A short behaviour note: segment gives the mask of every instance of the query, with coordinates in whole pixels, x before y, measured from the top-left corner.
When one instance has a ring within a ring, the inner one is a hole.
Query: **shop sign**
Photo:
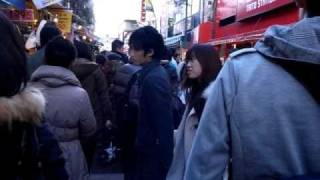
[[[58,10],[60,9],[56,9],[54,10],[50,10],[50,12],[54,14],[58,19],[58,26],[62,32],[67,33],[71,32],[72,22],[72,11],[68,10],[62,10],[64,9]]]
[[[33,0],[33,2],[37,9],[41,9],[48,6],[61,2],[63,0]]]
[[[219,8],[217,10],[219,15],[222,20],[236,15],[237,7],[237,1],[233,0],[229,1],[231,0],[219,0],[218,2],[218,6]]]
[[[238,0],[238,7],[237,16],[237,20],[241,20],[254,16],[267,12],[271,10],[288,4],[293,3],[293,0]]]
[[[34,14],[32,9],[19,10],[9,9],[0,9],[0,11],[1,11],[12,21],[28,22],[32,22],[34,19]]]

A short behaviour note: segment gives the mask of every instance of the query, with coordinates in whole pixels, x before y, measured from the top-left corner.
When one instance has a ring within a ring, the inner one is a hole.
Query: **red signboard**
[[[19,10],[9,9],[0,9],[0,11],[1,11],[12,21],[30,22],[32,22],[34,19],[34,14],[32,9]]]
[[[235,0],[221,0],[217,1],[218,3],[218,7],[221,7],[217,9],[219,10],[218,14],[221,16],[218,18],[222,19],[225,19],[229,17],[234,16],[236,15],[237,7],[237,1]]]
[[[238,0],[238,7],[237,16],[237,20],[241,20],[267,12],[271,10],[288,4],[293,3],[293,0]]]

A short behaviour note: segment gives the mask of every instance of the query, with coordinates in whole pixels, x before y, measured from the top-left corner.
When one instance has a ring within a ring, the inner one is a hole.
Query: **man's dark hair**
[[[121,56],[115,53],[109,53],[111,54],[107,55],[108,60],[120,60],[123,58]]]
[[[306,3],[307,3],[306,6],[305,10],[306,10],[308,18],[309,17],[320,16],[320,1],[318,0],[307,0]]]
[[[58,66],[66,68],[69,68],[75,59],[76,57],[76,50],[74,46],[70,41],[65,39],[61,36],[59,36],[50,41],[47,45],[45,51],[45,61],[47,65]]]
[[[43,28],[40,33],[40,43],[41,47],[43,47],[52,39],[56,37],[61,35],[61,32],[57,26],[52,24],[53,23],[47,23]]]
[[[113,41],[112,44],[112,51],[115,51],[113,52],[117,51],[118,48],[122,48],[124,45],[125,44],[121,41],[117,39]]]
[[[134,31],[130,37],[129,42],[130,48],[131,48],[135,50],[144,50],[145,55],[151,51],[152,49],[154,53],[152,57],[154,59],[160,60],[164,57],[164,53],[165,49],[163,37],[161,35],[156,29],[150,26],[145,26]]]
[[[89,45],[83,42],[79,41],[74,41],[74,44],[77,50],[77,57],[79,58],[83,58],[88,60],[91,61],[93,60],[93,53]]]
[[[0,30],[0,58],[1,56],[0,65],[0,82],[1,86],[0,91],[0,97],[4,96],[9,97],[14,95],[20,92],[26,86],[27,78],[26,59],[26,55],[24,49],[22,37],[18,32],[17,28],[12,24],[4,14],[0,12],[0,25],[1,23]]]

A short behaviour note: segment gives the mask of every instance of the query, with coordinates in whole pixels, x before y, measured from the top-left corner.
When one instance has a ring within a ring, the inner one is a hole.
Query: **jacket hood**
[[[291,26],[278,26],[280,25],[270,27],[266,32],[264,36],[264,39],[259,41],[254,47],[262,54],[268,57],[279,60],[287,60],[307,63],[316,64],[320,64],[320,17],[314,17],[312,18],[306,18]]]
[[[45,65],[41,66],[33,73],[31,78],[31,82],[40,82],[45,85],[49,87],[58,87],[68,85],[78,86],[81,87],[81,85],[79,81],[73,73],[73,72],[68,69],[62,67],[56,66],[52,66]]]
[[[88,60],[86,59],[80,58],[76,60],[72,67],[72,70],[80,81],[84,80],[87,77],[97,70],[99,67],[99,65],[94,62]]]
[[[45,106],[45,99],[43,95],[39,90],[35,88],[30,87],[28,88],[16,95],[11,97],[0,97],[0,124],[5,123],[16,121],[24,122],[28,122],[36,124],[39,124],[41,120],[42,114],[44,112]]]

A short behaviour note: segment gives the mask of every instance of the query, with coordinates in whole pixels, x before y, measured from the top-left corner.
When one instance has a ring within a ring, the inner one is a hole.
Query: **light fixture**
[[[88,38],[84,35],[83,37],[82,35],[82,39],[85,40]]]
[[[52,20],[56,23],[58,23],[59,19],[58,21],[58,16],[59,15],[55,14],[55,18]]]
[[[82,26],[80,24],[78,27],[78,30],[81,30],[82,28]]]

